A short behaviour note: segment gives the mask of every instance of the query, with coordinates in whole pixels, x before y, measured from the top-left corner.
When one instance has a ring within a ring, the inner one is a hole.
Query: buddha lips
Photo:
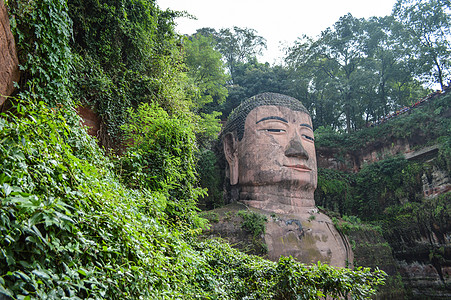
[[[303,172],[307,172],[311,171],[311,169],[303,165],[283,165],[286,167],[291,168],[297,171]]]

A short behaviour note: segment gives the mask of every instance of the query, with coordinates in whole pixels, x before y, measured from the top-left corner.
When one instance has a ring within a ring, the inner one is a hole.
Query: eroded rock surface
[[[352,252],[346,238],[336,230],[329,217],[315,209],[308,212],[292,210],[288,213],[273,212],[247,206],[240,203],[236,203],[208,212],[211,223],[211,228],[203,234],[209,237],[221,237],[237,248],[252,254],[261,255],[276,262],[282,256],[291,256],[301,262],[308,264],[315,263],[319,261],[338,267],[346,267],[353,262]],[[265,233],[254,238],[252,234],[242,226],[243,220],[239,215],[239,211],[251,211],[266,216]]]
[[[18,81],[20,77],[18,57],[17,56],[14,38],[11,32],[9,19],[6,7],[4,1],[0,1],[0,107],[4,103],[6,99],[4,96],[8,96],[12,94],[15,88],[13,83]]]

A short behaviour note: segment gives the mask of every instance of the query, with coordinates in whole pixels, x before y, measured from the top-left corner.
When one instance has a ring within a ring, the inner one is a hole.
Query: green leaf
[[[87,276],[87,273],[88,271],[84,269],[80,268],[79,270],[78,268],[78,273],[79,273],[84,276]]]
[[[12,190],[11,186],[6,183],[3,183],[2,188],[3,192],[6,198],[12,191]]]
[[[46,280],[50,279],[50,276],[46,273],[40,270],[33,270],[32,273],[39,277],[40,277],[44,279],[48,279]]]
[[[13,293],[9,290],[4,287],[3,284],[0,284],[0,296],[1,294],[6,295],[10,297],[13,297]]]

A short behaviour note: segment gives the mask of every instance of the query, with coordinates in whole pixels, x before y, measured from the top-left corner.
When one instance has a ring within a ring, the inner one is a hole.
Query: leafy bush
[[[197,153],[197,163],[199,175],[199,183],[202,187],[207,189],[208,194],[203,197],[198,203],[207,209],[213,209],[224,205],[223,196],[223,179],[224,175],[218,164],[216,155],[212,150],[203,149]]]
[[[351,204],[350,211],[355,214],[366,220],[377,219],[381,217],[385,208],[390,206],[399,204],[407,201],[414,202],[420,200],[422,184],[421,179],[422,170],[420,164],[409,162],[403,158],[399,157],[397,158],[391,158],[371,164],[363,168],[356,176],[355,199]]]
[[[449,93],[430,100],[423,106],[412,110],[408,113],[401,115],[378,126],[365,128],[356,132],[344,133],[335,131],[330,128],[320,127],[315,130],[315,143],[317,147],[335,148],[344,151],[359,151],[369,146],[384,143],[386,144],[398,139],[405,139],[410,140],[412,145],[430,143],[440,137],[448,134],[451,127],[451,121],[446,115],[449,111],[449,103],[451,96]]]
[[[352,200],[355,195],[353,193],[353,188],[355,184],[355,174],[351,174],[331,169],[318,168],[318,185],[315,191],[315,201],[316,205],[335,212],[346,213]]]
[[[196,148],[193,124],[187,118],[171,116],[156,104],[143,103],[135,110],[130,108],[128,112],[130,117],[128,123],[123,126],[125,137],[131,143],[125,155],[119,159],[120,174],[124,181],[134,188],[145,188],[155,191],[160,191],[169,195],[166,211],[172,216],[182,219],[191,219],[190,214],[195,208],[197,198],[206,192],[197,187],[195,154]]]
[[[388,208],[385,213],[385,217],[383,223],[384,234],[395,250],[399,250],[401,246],[400,241],[408,245],[414,245],[416,239],[420,239],[422,235],[428,235],[432,234],[437,237],[439,243],[446,244],[446,233],[451,230],[451,225],[449,221],[451,218],[451,191],[434,198],[428,199],[424,199],[420,202],[414,203],[406,203],[402,205],[393,206]]]
[[[65,0],[47,0],[37,1],[14,0],[6,2],[10,8],[12,31],[16,39],[19,57],[21,74],[21,93],[47,103],[53,106],[58,102],[64,104],[70,99],[71,83],[69,79],[70,70],[72,66],[71,61],[72,52],[68,46],[68,42],[71,36],[72,22],[68,15],[67,4]]]
[[[364,220],[376,220],[382,218],[384,210],[388,207],[409,201],[413,202],[420,201],[422,194],[421,192],[422,186],[421,176],[423,172],[423,165],[414,162],[410,162],[401,157],[392,157],[363,167],[357,174],[351,174],[337,170],[321,169],[318,170],[318,185],[315,195],[316,204],[329,210],[345,215],[354,215],[359,217]]]
[[[253,234],[254,238],[261,236],[259,235],[265,234],[265,231],[267,219],[264,215],[251,211],[244,210],[240,210],[237,214],[243,218],[242,227],[244,229],[248,231]]]
[[[182,62],[181,39],[175,33],[173,20],[177,13],[169,11],[161,11],[155,1],[139,0],[111,0],[107,1],[89,0],[68,0],[68,13],[73,22],[73,38],[71,42],[72,51],[77,57],[73,79],[74,84],[73,93],[77,100],[94,108],[101,117],[108,134],[102,137],[103,146],[113,148],[122,141],[122,125],[126,124],[128,116],[127,111],[130,107],[137,108],[140,103],[148,103],[152,101],[159,104],[170,114],[188,111],[191,104],[183,89],[188,88],[185,77],[182,73],[183,66]]]

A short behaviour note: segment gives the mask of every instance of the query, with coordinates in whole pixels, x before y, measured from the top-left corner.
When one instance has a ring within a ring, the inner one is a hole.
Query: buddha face
[[[272,185],[276,184],[280,187],[292,188],[296,187],[305,189],[314,190],[317,184],[317,171],[313,132],[311,118],[306,112],[294,111],[284,106],[259,106],[251,111],[246,117],[243,137],[241,141],[237,142],[236,149],[237,166],[238,172],[237,176],[239,185]]]

